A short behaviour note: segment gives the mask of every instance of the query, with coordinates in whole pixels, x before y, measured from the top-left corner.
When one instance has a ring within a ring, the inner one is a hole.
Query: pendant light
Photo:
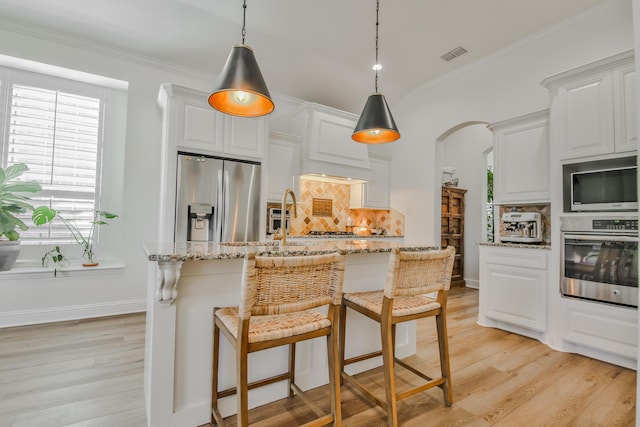
[[[379,20],[379,0],[376,0],[376,25],[375,56],[376,62],[373,68],[375,71],[375,93],[369,96],[352,135],[352,139],[357,142],[369,144],[379,144],[392,142],[400,138],[400,135],[386,100],[383,94],[378,92],[378,72],[381,68],[378,61]]]
[[[236,116],[247,117],[258,117],[271,113],[274,109],[274,105],[256,60],[252,49],[244,44],[246,32],[246,0],[243,1],[243,9],[242,44],[233,46],[218,80],[217,89],[209,96],[208,101],[212,107],[224,113]]]

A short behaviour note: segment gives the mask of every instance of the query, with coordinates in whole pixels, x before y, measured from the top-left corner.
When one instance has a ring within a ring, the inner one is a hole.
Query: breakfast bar
[[[148,261],[147,306],[144,383],[148,426],[159,427],[179,426],[183,427],[198,426],[209,422],[210,414],[213,314],[213,307],[238,305],[242,266],[247,252],[281,252],[278,241],[264,242],[226,243],[197,242],[145,245]],[[335,240],[315,239],[310,241],[290,241],[283,251],[316,254],[340,249],[347,253],[344,288],[345,292],[380,289],[384,286],[389,253],[395,246],[417,250],[432,250],[437,248],[425,245],[408,245],[398,241],[370,240]],[[325,341],[320,338],[298,345],[297,352],[296,380],[302,389],[310,389],[327,383]],[[377,325],[358,314],[349,313],[348,329],[358,330],[358,334],[348,334],[347,355],[375,351],[381,347]],[[257,352],[249,357],[261,358],[258,363],[250,363],[249,377],[265,377],[286,371],[286,347]],[[249,406],[254,407],[287,397],[286,381],[253,390],[249,392]],[[234,350],[223,340],[220,355],[221,370],[220,387],[233,387],[235,383]],[[415,323],[409,322],[397,328],[397,355],[402,358],[416,352]],[[236,409],[235,397],[231,396],[220,401],[220,409],[224,417],[234,414]],[[377,358],[349,366],[351,374],[381,365],[381,359]]]

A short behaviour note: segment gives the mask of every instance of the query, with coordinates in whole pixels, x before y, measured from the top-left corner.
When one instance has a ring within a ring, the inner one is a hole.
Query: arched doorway
[[[479,252],[476,243],[486,241],[487,219],[487,210],[486,206],[487,194],[487,157],[492,152],[493,140],[493,133],[487,129],[487,122],[473,121],[462,123],[447,130],[436,140],[436,158],[434,164],[434,180],[439,186],[442,181],[442,171],[444,167],[448,170],[455,169],[454,177],[458,178],[458,187],[466,189],[465,200],[464,250],[464,277],[466,286],[478,288],[479,284]],[[438,234],[436,242],[440,240],[440,223],[436,228]],[[439,212],[435,216],[441,218]]]

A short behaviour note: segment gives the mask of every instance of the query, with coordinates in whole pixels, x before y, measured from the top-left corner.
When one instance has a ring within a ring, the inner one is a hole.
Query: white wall
[[[124,153],[111,168],[120,179],[114,180],[121,183],[121,198],[104,209],[119,209],[120,218],[104,232],[117,233],[123,237],[107,252],[125,265],[124,270],[86,271],[67,277],[37,274],[18,276],[12,272],[0,275],[0,327],[18,323],[33,323],[44,321],[139,310],[144,310],[145,291],[147,268],[143,244],[157,241],[158,225],[161,125],[161,113],[156,102],[160,83],[169,82],[206,91],[214,84],[215,76],[198,75],[186,70],[142,60],[103,47],[86,44],[82,41],[68,39],[33,28],[3,26],[0,30],[0,54],[36,61],[105,76],[129,82]]]
[[[476,121],[489,123],[548,108],[549,104],[549,93],[539,84],[545,77],[633,48],[631,0],[616,0],[535,36],[499,53],[416,90],[392,110],[402,135],[401,140],[392,146],[391,205],[405,215],[405,234],[408,240],[435,243],[436,217],[439,213],[440,168],[434,144],[442,133],[462,123]]]
[[[483,196],[483,182],[486,178],[485,151],[493,145],[493,133],[487,129],[486,124],[473,124],[460,129],[451,134],[441,142],[442,156],[441,164],[445,166],[452,166],[456,168],[456,172],[454,176],[459,178],[458,187],[467,189],[465,196],[464,263],[464,277],[467,286],[477,288],[479,280],[479,253],[477,242],[482,242],[485,231],[483,225],[483,215],[486,215],[486,202]]]

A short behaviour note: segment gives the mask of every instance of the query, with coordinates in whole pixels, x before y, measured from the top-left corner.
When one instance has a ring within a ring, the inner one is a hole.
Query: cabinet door
[[[259,159],[263,158],[264,152],[264,145],[267,138],[267,126],[265,118],[250,118],[227,116],[225,122],[224,150],[226,154],[249,157]]]
[[[570,159],[596,155],[609,154],[614,152],[614,132],[612,74],[608,72],[601,75],[588,77],[576,80],[558,89],[558,95],[554,102],[553,109],[555,113],[552,120],[558,120],[560,133],[557,140],[562,144],[561,159]]]
[[[300,153],[301,138],[283,134],[277,134],[272,132],[270,138],[268,147],[267,172],[267,199],[273,201],[281,201],[283,193],[286,188],[292,188],[297,195],[299,193],[296,182],[299,182],[298,175],[299,175]]]
[[[634,67],[634,64],[629,64],[614,70],[613,75],[614,90],[615,144],[616,152],[637,151],[637,133],[636,100],[635,83],[636,79]]]
[[[496,125],[494,136],[495,163],[494,186],[495,190],[494,199],[495,204],[527,202],[548,202],[550,198],[549,171],[548,115],[546,111],[541,114],[529,115],[519,119],[509,121],[507,125]]]
[[[355,184],[351,186],[351,208],[354,209],[362,208],[389,209],[390,204],[389,199],[389,179],[390,173],[389,168],[390,162],[386,159],[382,159],[374,157],[370,157],[369,162],[374,177],[372,181],[362,184]]]
[[[187,91],[181,92],[174,88],[174,98],[172,102],[175,107],[175,117],[169,117],[170,122],[175,118],[176,130],[176,145],[179,150],[204,154],[217,154],[223,152],[223,125],[224,119],[223,114],[216,111],[210,107],[206,101],[206,97],[201,97]]]
[[[505,265],[491,264],[484,265],[486,274],[481,283],[481,289],[486,287],[486,317],[542,332],[546,332],[546,302],[547,274],[546,270],[531,269]]]

